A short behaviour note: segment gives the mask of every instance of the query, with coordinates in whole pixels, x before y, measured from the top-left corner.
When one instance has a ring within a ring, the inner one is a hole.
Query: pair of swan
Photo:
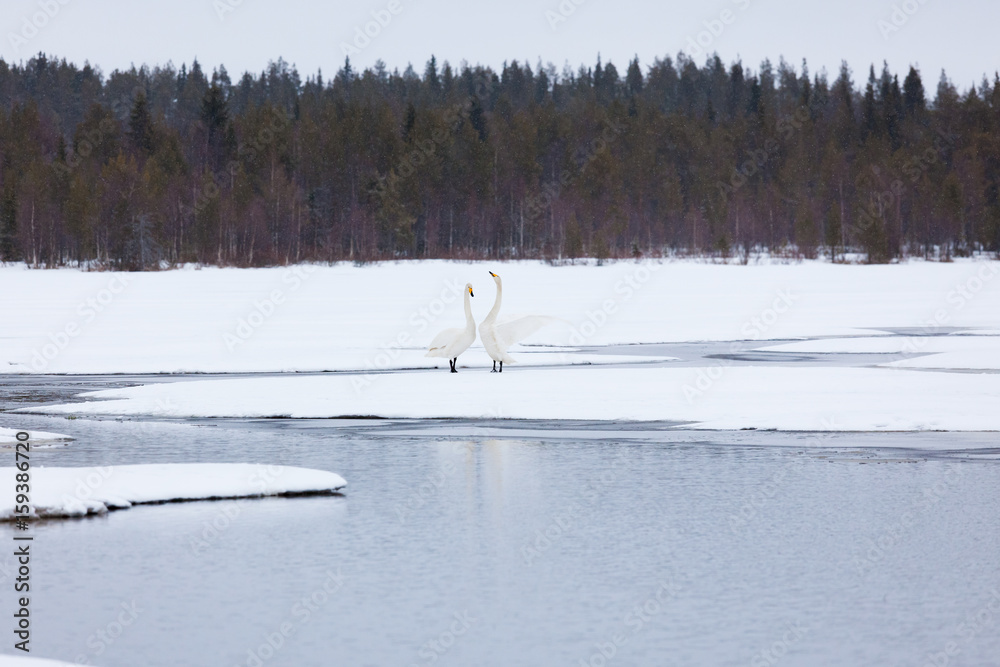
[[[497,319],[502,301],[502,281],[498,275],[490,271],[497,288],[495,303],[490,311],[478,328],[485,350],[494,361],[492,372],[502,373],[503,364],[517,362],[507,352],[509,346],[529,336],[555,319],[542,316],[526,316],[498,323]],[[467,283],[465,287],[464,302],[466,325],[463,329],[456,328],[443,331],[434,338],[425,356],[447,358],[450,365],[450,372],[456,373],[457,357],[469,348],[476,339],[476,326],[472,314],[470,297],[474,297],[472,285]],[[501,362],[498,372],[496,362]]]

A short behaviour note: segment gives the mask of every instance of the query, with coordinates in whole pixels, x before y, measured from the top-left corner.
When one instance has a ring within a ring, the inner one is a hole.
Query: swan
[[[443,330],[433,339],[425,356],[448,358],[450,366],[450,372],[457,373],[456,365],[458,356],[469,348],[476,338],[476,327],[472,313],[470,297],[474,297],[472,285],[468,282],[465,286],[464,305],[466,320],[466,325],[464,329],[455,328]]]
[[[500,373],[504,363],[517,363],[507,352],[507,348],[529,336],[547,324],[559,321],[558,318],[543,316],[529,315],[497,323],[497,319],[502,301],[502,282],[500,276],[489,270],[497,288],[495,303],[486,317],[479,325],[479,334],[485,349],[494,362],[492,372],[497,372],[496,361],[500,362]]]

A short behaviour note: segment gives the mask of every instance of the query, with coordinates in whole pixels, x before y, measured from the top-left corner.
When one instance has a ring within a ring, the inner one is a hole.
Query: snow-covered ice
[[[749,367],[705,359],[704,367],[657,368],[674,357],[598,354],[602,345],[696,341],[742,341],[739,349],[766,348],[768,341],[821,337],[775,348],[784,351],[915,352],[920,356],[890,363],[895,367],[1000,370],[1000,335],[963,336],[961,331],[1000,332],[1000,262],[979,259],[940,263],[917,261],[885,266],[836,265],[820,262],[723,265],[691,261],[652,261],[560,266],[531,261],[502,263],[433,261],[256,269],[194,269],[134,274],[0,268],[7,317],[0,321],[0,362],[9,373],[85,373],[366,371],[325,377],[296,376],[173,383],[95,393],[91,402],[30,409],[37,412],[185,417],[238,416],[336,417],[341,416],[676,420],[711,428],[837,429],[856,430],[998,429],[995,402],[1000,375],[911,372],[896,368]],[[478,342],[459,358],[459,375],[444,373],[446,361],[423,357],[426,345],[439,330],[462,324],[462,289],[467,281],[477,288],[471,306],[479,323],[495,298],[488,271],[496,271],[504,278],[504,315],[545,314],[566,322],[545,327],[510,352],[521,362],[498,377],[484,370],[493,365]],[[904,332],[957,331],[955,336],[898,336]]]
[[[809,340],[757,348],[768,351],[802,353],[857,353],[878,354],[902,353],[924,355],[914,358],[890,362],[884,365],[893,367],[966,370],[970,369],[989,370],[1000,370],[1000,333],[979,335],[937,335],[856,337]]]
[[[488,269],[499,273],[504,281],[503,314],[547,314],[570,323],[548,326],[530,337],[526,343],[575,346],[713,340],[762,340],[869,334],[876,328],[942,326],[1000,329],[1000,262],[963,260],[950,263],[913,262],[883,266],[834,265],[820,262],[739,266],[686,261],[553,266],[533,261],[503,263],[434,261],[257,269],[189,269],[144,273],[88,273],[75,270],[30,271],[18,266],[0,267],[5,317],[0,322],[0,365],[9,373],[121,373],[299,371],[431,367],[441,364],[423,357],[424,348],[438,331],[463,324],[461,290],[468,281],[477,289],[471,305],[477,322],[481,322],[495,298]],[[486,356],[478,342],[459,362],[478,364]]]
[[[47,443],[74,440],[72,436],[42,431],[26,430],[29,435],[29,440],[32,444],[39,443]],[[13,446],[17,441],[16,435],[21,430],[10,428],[0,427],[0,446]]]
[[[617,364],[634,364],[675,361],[677,357],[661,355],[631,355],[619,354],[611,355],[576,352],[571,348],[561,349],[557,348],[515,345],[509,351],[519,367],[534,366],[585,366]],[[483,348],[477,346],[460,355],[457,367],[461,369],[492,369],[492,361]],[[404,367],[410,369],[434,366],[444,369],[448,368],[447,359],[429,359],[422,363],[416,360],[417,356],[423,357],[423,350],[417,352],[407,351],[400,355],[400,360],[411,360]],[[427,364],[426,361],[436,361],[436,364]]]
[[[922,369],[959,370],[1000,370],[1000,349],[990,348],[988,349],[967,349],[952,351],[948,351],[912,359],[906,359],[883,364],[888,367]]]
[[[187,500],[252,497],[330,492],[346,487],[346,481],[333,472],[292,467],[257,464],[200,463],[196,464],[152,464],[70,468],[31,467],[30,499],[34,515],[41,517],[69,517],[104,513],[109,510],[127,508],[132,505]],[[11,520],[14,516],[14,496],[12,492],[0,499],[0,520]],[[12,467],[0,468],[0,486],[14,490],[16,469]]]
[[[846,430],[1000,430],[1000,375],[920,372],[878,368],[776,367],[724,366],[721,360],[718,366],[675,368],[667,367],[530,369],[494,374],[484,371],[457,374],[423,371],[364,376],[347,374],[248,378],[165,383],[93,392],[82,396],[103,400],[23,409],[32,412],[86,415],[150,415],[170,417],[276,417],[309,418],[367,416],[394,418],[491,418],[666,421],[694,422],[699,429]]]

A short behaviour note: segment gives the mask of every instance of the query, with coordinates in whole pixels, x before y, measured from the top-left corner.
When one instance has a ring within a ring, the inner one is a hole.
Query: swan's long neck
[[[486,320],[492,321],[495,320],[500,310],[502,298],[502,282],[498,277],[496,280],[497,289],[495,302],[488,314]]]
[[[470,294],[466,289],[464,297],[464,306],[467,323],[466,330],[475,330],[475,323],[472,312]]]

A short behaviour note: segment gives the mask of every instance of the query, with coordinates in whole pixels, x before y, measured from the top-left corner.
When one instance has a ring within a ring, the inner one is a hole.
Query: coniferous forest
[[[430,61],[419,70],[353,69],[349,61],[333,76],[302,75],[280,59],[261,73],[232,78],[222,66],[208,74],[197,62],[111,72],[39,54],[21,65],[0,61],[0,260],[39,266],[77,265],[137,270],[190,262],[245,266],[307,261],[365,261],[399,258],[596,258],[694,254],[744,258],[754,252],[886,262],[912,255],[939,259],[1000,250],[1000,78],[959,91],[943,73],[930,83],[914,68],[899,73],[875,67],[856,78],[845,64],[834,76],[767,60],[755,69],[711,57],[702,66],[682,54],[645,65],[633,60],[621,71],[610,61],[573,70],[511,61],[500,70]]]

